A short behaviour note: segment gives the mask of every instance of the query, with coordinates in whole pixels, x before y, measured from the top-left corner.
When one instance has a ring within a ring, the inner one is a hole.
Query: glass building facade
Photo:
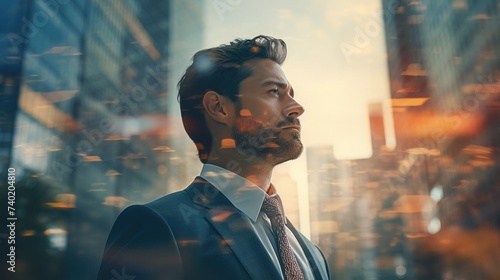
[[[179,163],[187,159],[181,150],[174,151],[170,146],[170,141],[174,141],[178,130],[170,125],[169,103],[176,103],[176,94],[168,91],[169,46],[171,37],[171,4],[167,1],[38,1],[34,0],[2,4],[7,21],[3,31],[1,84],[2,90],[2,174],[6,179],[8,167],[15,168],[16,182],[16,216],[19,220],[16,229],[16,271],[14,275],[20,279],[92,279],[96,275],[105,241],[113,221],[123,208],[133,203],[144,203],[181,187],[176,174]],[[176,9],[187,9],[194,17],[201,17],[200,9],[193,5],[181,4]],[[2,200],[7,201],[7,192],[2,192]],[[8,270],[2,261],[2,274]]]
[[[315,77],[326,84],[341,79],[326,66],[348,59],[348,65],[371,63],[363,55],[376,51],[374,40],[383,41],[383,70],[386,74],[387,99],[368,97],[361,109],[365,112],[372,155],[364,158],[338,158],[336,145],[308,144],[305,140],[324,137],[305,134],[303,164],[275,171],[273,181],[280,191],[289,217],[325,254],[335,279],[500,279],[500,245],[500,115],[500,2],[496,0],[473,1],[469,0],[368,0],[355,4],[334,4],[330,1],[293,1],[261,7],[266,1],[94,0],[22,0],[1,2],[0,47],[0,222],[16,216],[16,273],[8,272],[9,231],[4,225],[0,231],[0,279],[95,279],[110,226],[122,209],[132,204],[143,203],[185,187],[199,171],[200,166],[194,146],[184,133],[178,108],[176,83],[196,50],[228,42],[223,36],[252,37],[261,33],[283,38],[291,50],[285,71],[298,85],[322,95],[305,97],[331,104],[353,96],[332,94],[314,82]],[[320,114],[326,124],[312,123],[327,132],[349,136],[353,131],[340,131],[330,124],[331,112],[319,113],[309,107],[306,114]],[[9,168],[15,168],[15,203],[9,203]],[[354,84],[369,78],[369,70],[349,74]],[[6,210],[14,204],[14,216]],[[342,35],[353,40],[334,39]]]

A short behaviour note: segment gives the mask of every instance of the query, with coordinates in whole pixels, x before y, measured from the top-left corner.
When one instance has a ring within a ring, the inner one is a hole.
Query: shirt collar
[[[268,194],[256,185],[233,172],[218,166],[210,164],[204,164],[200,176],[220,191],[223,195],[227,197],[232,204],[256,223],[262,204],[265,198]],[[269,193],[276,194],[276,190],[271,183]]]

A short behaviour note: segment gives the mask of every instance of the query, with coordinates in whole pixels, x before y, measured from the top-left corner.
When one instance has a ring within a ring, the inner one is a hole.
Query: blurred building
[[[402,195],[395,202],[395,208],[403,215],[406,235],[412,242],[414,266],[412,277],[419,279],[440,279],[457,275],[467,278],[495,279],[499,277],[498,270],[478,271],[479,267],[486,266],[499,261],[499,256],[486,251],[476,251],[468,256],[454,256],[448,248],[466,246],[464,239],[469,233],[480,235],[493,224],[498,228],[499,208],[493,201],[485,198],[497,196],[500,183],[497,176],[500,167],[498,155],[499,141],[500,53],[498,46],[500,38],[500,4],[495,0],[481,1],[453,0],[443,1],[402,1],[383,1],[391,84],[391,92],[398,145],[396,149],[399,175],[394,182],[405,190],[397,190]],[[480,259],[482,264],[470,264],[473,258]],[[458,266],[458,262],[468,262],[468,266]],[[439,245],[445,240],[448,246]],[[486,230],[486,235],[494,232]]]
[[[395,183],[398,173],[395,153],[386,149],[380,104],[370,104],[370,123],[374,155],[369,159],[346,160],[335,159],[332,146],[310,147],[307,151],[307,160],[311,221],[311,239],[318,244],[329,261],[334,277],[341,279],[409,279],[409,249],[404,233],[406,229],[396,202],[405,192],[398,192]]]
[[[2,102],[0,149],[2,173],[9,167],[16,168],[18,233],[17,276],[22,279],[92,279],[97,272],[104,243],[112,223],[120,211],[129,204],[146,202],[185,186],[186,165],[196,159],[196,154],[186,154],[186,145],[175,148],[183,128],[173,126],[172,119],[177,118],[176,105],[175,78],[170,73],[177,70],[171,65],[171,49],[180,48],[174,44],[189,45],[191,49],[201,49],[203,29],[203,5],[174,1],[49,1],[26,0],[2,5],[6,22],[2,26],[2,54],[0,83]],[[172,9],[178,14],[189,14],[192,19],[189,36],[181,37],[172,16]],[[180,54],[186,65],[188,58]]]
[[[459,0],[437,1],[383,0],[383,9],[393,113],[397,143],[394,150],[386,146],[384,121],[380,104],[369,104],[373,156],[369,159],[351,160],[338,160],[333,157],[333,147],[308,147],[307,154],[312,238],[323,250],[330,261],[334,276],[340,279],[444,279],[460,275],[468,279],[497,279],[500,275],[494,264],[500,260],[500,255],[493,250],[472,248],[471,239],[488,237],[490,246],[499,244],[500,209],[493,198],[498,196],[500,185],[500,140],[500,50],[498,46],[500,38],[500,4],[496,1],[471,1]],[[451,248],[468,247],[471,253],[458,253]]]

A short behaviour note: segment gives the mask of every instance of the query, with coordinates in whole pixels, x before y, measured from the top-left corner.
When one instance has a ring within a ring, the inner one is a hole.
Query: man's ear
[[[231,109],[234,109],[230,100],[214,91],[207,91],[204,96],[202,102],[205,111],[210,118],[217,122],[227,124],[234,117],[230,115]]]

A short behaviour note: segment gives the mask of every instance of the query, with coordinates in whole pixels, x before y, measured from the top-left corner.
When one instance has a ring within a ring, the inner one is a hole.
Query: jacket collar
[[[305,255],[309,263],[314,275],[314,279],[329,279],[329,272],[327,264],[324,262],[324,258],[320,250],[309,246],[314,246],[311,242],[307,241],[305,237],[293,226],[291,222],[287,222],[287,226],[294,235],[297,240],[302,248]],[[320,256],[311,251],[316,249],[319,252]],[[319,265],[320,263],[324,263],[324,269],[320,268]]]
[[[207,209],[205,218],[217,231],[232,250],[251,277],[253,279],[281,279],[281,273],[275,265],[263,246],[257,246],[262,243],[256,233],[251,229],[249,217],[245,215],[240,211],[219,191],[212,185],[198,176],[195,180],[186,190],[191,197],[194,203]]]
[[[250,218],[254,223],[257,219],[263,202],[267,194],[263,190],[253,183],[237,174],[221,167],[210,164],[205,164],[202,169],[200,176],[216,188],[238,209]]]

